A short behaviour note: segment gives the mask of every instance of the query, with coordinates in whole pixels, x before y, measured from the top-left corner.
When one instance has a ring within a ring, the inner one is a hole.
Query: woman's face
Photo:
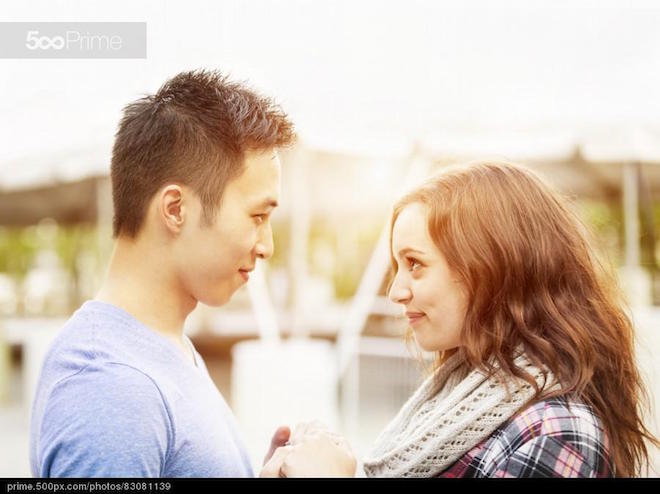
[[[467,296],[463,285],[452,273],[444,257],[430,237],[427,226],[427,210],[421,203],[413,203],[402,210],[393,227],[391,249],[398,266],[389,294],[390,300],[404,305],[416,342],[423,350],[431,352],[442,352],[460,346],[460,335],[464,320],[467,306]]]

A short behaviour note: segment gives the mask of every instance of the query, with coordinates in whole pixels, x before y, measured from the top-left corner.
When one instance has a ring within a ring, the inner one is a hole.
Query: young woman
[[[554,476],[581,477],[634,476],[640,474],[648,458],[645,440],[658,444],[642,422],[641,411],[647,397],[635,363],[632,325],[625,313],[613,280],[609,278],[589,245],[582,224],[560,196],[528,170],[511,164],[486,162],[446,170],[400,200],[394,208],[391,225],[392,281],[389,297],[404,306],[417,345],[438,355],[436,368],[378,438],[371,454],[362,462],[366,476],[429,477],[493,477]],[[262,473],[289,476],[354,475],[356,464],[344,442],[319,431],[278,450]]]

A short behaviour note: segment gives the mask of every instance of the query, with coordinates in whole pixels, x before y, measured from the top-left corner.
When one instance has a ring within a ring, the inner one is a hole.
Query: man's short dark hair
[[[112,156],[111,173],[114,209],[113,234],[135,237],[141,229],[149,202],[158,189],[167,183],[178,183],[191,187],[199,196],[203,209],[203,221],[211,225],[226,183],[243,173],[245,151],[264,151],[293,144],[295,137],[293,126],[286,114],[270,99],[256,93],[243,84],[229,81],[227,77],[216,71],[197,70],[178,74],[163,85],[156,94],[144,97],[126,106],[115,139]]]

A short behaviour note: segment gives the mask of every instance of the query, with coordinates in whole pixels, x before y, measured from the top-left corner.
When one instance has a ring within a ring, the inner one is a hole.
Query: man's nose
[[[274,249],[274,245],[272,233],[272,229],[269,227],[258,240],[255,249],[257,257],[263,259],[268,259],[273,256]]]

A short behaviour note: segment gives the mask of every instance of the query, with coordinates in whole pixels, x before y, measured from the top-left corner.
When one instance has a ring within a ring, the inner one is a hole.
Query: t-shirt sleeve
[[[596,476],[594,466],[589,463],[573,442],[559,435],[549,435],[543,434],[525,442],[499,465],[494,475],[496,477],[575,477],[586,478]]]
[[[163,472],[173,434],[168,410],[159,390],[150,378],[138,370],[122,364],[107,364],[99,370],[86,369],[58,383],[48,397],[39,434],[39,477],[158,477]]]

